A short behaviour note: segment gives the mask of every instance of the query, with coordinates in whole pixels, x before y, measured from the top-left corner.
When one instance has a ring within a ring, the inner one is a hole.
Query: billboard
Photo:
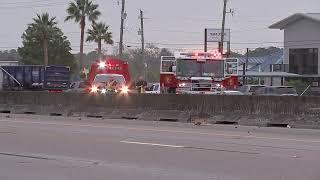
[[[206,36],[207,42],[221,42],[221,29],[212,29],[210,28],[205,30],[207,31]],[[230,42],[230,29],[225,29],[224,34],[224,42]]]

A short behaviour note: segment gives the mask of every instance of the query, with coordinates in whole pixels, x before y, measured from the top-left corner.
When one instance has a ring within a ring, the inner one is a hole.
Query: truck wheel
[[[160,87],[160,93],[162,94],[166,94],[167,92],[166,93],[166,88],[164,87]]]
[[[176,94],[176,88],[169,88],[168,91],[169,94]]]

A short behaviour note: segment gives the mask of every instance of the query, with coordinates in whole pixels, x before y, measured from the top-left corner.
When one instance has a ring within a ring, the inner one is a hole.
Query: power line
[[[7,10],[17,9],[24,8],[31,8],[46,7],[51,7],[61,5],[66,5],[66,3],[64,2],[48,2],[48,3],[32,4],[19,5],[13,6],[6,6],[0,5],[0,9]]]
[[[200,46],[204,44],[201,42],[191,42],[175,43],[157,42],[145,42],[148,44],[164,45],[171,46],[189,46],[198,45]],[[295,44],[291,44],[288,46],[292,47],[299,46],[318,45],[320,44],[320,40],[307,40],[303,41],[285,41],[288,43],[297,43]],[[239,45],[250,45],[269,44],[284,44],[284,42],[280,41],[263,41],[259,42],[234,42],[230,44]],[[16,48],[16,46],[0,46],[0,48]],[[139,45],[142,43],[136,42],[131,42],[129,41],[126,43]],[[93,46],[96,44],[88,44],[84,46]],[[79,46],[71,46],[74,47],[81,47]],[[71,33],[75,33],[75,32],[68,32]],[[277,46],[280,47],[285,47],[283,46]],[[119,43],[121,42],[117,42],[115,43]]]
[[[178,30],[174,29],[170,30],[170,29],[152,28],[154,29],[148,29],[148,31],[153,32],[161,32],[178,33],[195,34],[200,34],[204,32],[200,31],[192,31]],[[231,29],[231,30],[232,33],[236,33],[248,31],[265,30],[270,30],[267,28],[263,28],[247,29],[241,29],[237,28],[236,30]]]
[[[51,0],[35,0],[33,1],[21,1],[11,2],[13,1],[9,2],[2,2],[0,5],[0,6],[7,5],[15,5],[26,4],[41,3],[49,3],[53,1]],[[54,3],[56,3],[55,1]]]
[[[192,20],[192,22],[197,21],[197,22],[201,21],[214,22],[221,22],[221,19],[209,19],[206,17],[197,17],[179,16],[181,17],[174,16],[176,17],[171,17],[171,19],[178,19],[180,21],[189,20],[187,21]],[[246,18],[242,18],[247,22],[253,22],[264,23],[269,22],[271,23],[275,20],[269,19],[262,19],[254,18],[250,19]],[[230,20],[230,21],[234,23],[242,23],[238,21],[240,20],[235,18]],[[155,17],[148,17],[145,19],[149,20],[158,19]]]
[[[202,45],[203,44],[196,44],[199,45],[199,48],[195,48],[177,47],[166,47],[168,46],[163,47],[160,46],[164,44],[154,43],[146,43],[149,44],[155,44],[159,45],[159,48],[163,48],[179,50],[203,50]],[[290,45],[290,47],[296,47],[307,46],[316,45],[320,45],[320,41],[319,43],[302,44],[296,45]],[[271,47],[280,48],[284,48],[284,46],[260,46],[256,48],[248,48],[253,50],[259,48],[267,48]],[[15,49],[19,48],[19,46],[0,46],[0,49]],[[138,44],[140,43],[131,42],[127,42],[128,46],[138,48],[141,46],[137,45],[131,45],[134,44]],[[245,52],[245,49],[247,48],[232,48],[231,51],[241,51]],[[90,45],[84,45],[85,47],[93,49],[96,49],[96,45],[92,44]],[[73,46],[69,46],[72,48],[78,48],[81,46],[76,46],[77,45]],[[75,49],[72,49],[72,51],[75,51]],[[120,42],[115,42],[118,43]],[[113,45],[112,47],[114,47]]]
[[[262,41],[260,42],[234,42],[231,44],[242,44],[246,45],[255,44],[282,44],[285,42],[281,41]],[[201,42],[192,42],[178,43],[174,43],[158,42],[146,42],[149,43],[165,45],[203,45],[203,43]],[[295,44],[298,45],[305,45],[320,44],[320,40],[309,40],[304,41],[285,41],[291,43],[297,43],[310,42],[312,43],[304,44]]]
[[[139,31],[137,30],[136,30],[128,26],[125,28],[125,32],[129,33],[129,34],[133,36],[131,37],[134,37],[136,39],[140,39],[140,38],[137,33]]]
[[[203,33],[201,32],[191,31],[177,30],[168,30],[154,29],[148,29],[148,31],[161,32],[177,33],[185,33],[192,34]]]

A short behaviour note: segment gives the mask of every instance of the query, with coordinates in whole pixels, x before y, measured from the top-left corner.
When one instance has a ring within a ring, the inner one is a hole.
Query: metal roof
[[[261,71],[269,71],[270,65],[273,64],[282,64],[284,57],[283,53],[284,52],[280,51],[279,52],[271,54],[267,56],[253,57],[249,57],[248,62],[249,65],[253,65],[252,67],[247,70],[251,71],[249,70],[257,71],[259,68],[260,65]],[[240,57],[238,58],[239,62],[239,65],[246,63],[246,57]]]
[[[263,57],[249,57],[248,60],[248,64],[254,64],[252,65],[261,64],[265,61],[265,58]],[[239,57],[238,60],[239,58],[239,63],[241,64],[246,63],[246,59],[248,58],[245,57]]]
[[[320,23],[320,13],[296,13],[278,22],[273,24],[274,25],[269,26],[269,28],[274,29],[283,29],[287,27],[289,25],[296,22],[297,21],[303,19],[309,19],[317,22]]]

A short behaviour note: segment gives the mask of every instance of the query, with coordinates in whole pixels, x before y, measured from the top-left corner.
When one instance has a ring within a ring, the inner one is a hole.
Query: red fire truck
[[[129,72],[128,62],[115,58],[106,58],[108,59],[102,61],[98,61],[92,64],[90,70],[87,81],[88,87],[86,91],[89,92],[95,92],[99,91],[99,87],[100,85],[95,84],[95,79],[96,81],[98,77],[99,83],[99,84],[103,84],[99,81],[105,80],[117,80],[122,81],[119,83],[123,84],[122,87],[126,89],[131,86],[132,81]],[[102,89],[102,92],[105,92],[105,89]],[[105,84],[109,82],[104,82],[104,83]]]
[[[92,84],[97,74],[118,74],[123,75],[126,81],[127,85],[130,85],[131,81],[131,77],[129,73],[129,71],[128,62],[124,61],[120,59],[114,58],[109,58],[103,61],[98,61],[92,64],[91,67],[88,77],[88,80],[87,80],[89,84]]]
[[[222,89],[229,90],[233,90],[238,88],[238,59],[227,59],[223,58],[219,52],[213,52],[209,53],[205,52],[181,53],[175,53],[175,56],[165,56],[161,57],[160,81],[161,89],[161,93],[193,94],[220,94]]]

